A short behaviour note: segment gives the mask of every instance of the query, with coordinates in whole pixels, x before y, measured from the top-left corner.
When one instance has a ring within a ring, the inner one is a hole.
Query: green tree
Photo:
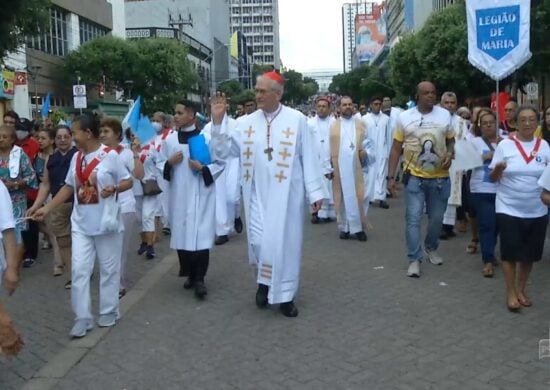
[[[238,98],[243,91],[242,85],[240,84],[238,80],[228,80],[218,84],[217,90],[224,93],[229,103],[230,107],[230,112],[235,112],[236,107],[238,103],[239,105]]]
[[[38,35],[42,31],[44,31],[49,24],[49,8],[51,4],[50,0],[2,0],[2,6],[3,10],[0,13],[0,58],[3,58],[7,52],[15,50],[21,44],[25,42],[26,37]]]
[[[131,92],[132,98],[141,95],[143,111],[150,113],[157,110],[170,111],[173,107],[174,102],[184,97],[192,88],[197,87],[198,77],[187,58],[187,47],[175,40],[161,38],[130,40],[125,40],[109,36],[105,36],[88,42],[66,56],[64,69],[67,79],[74,80],[76,73],[81,76],[82,82],[92,87],[97,86],[104,75],[106,79],[106,89],[111,90],[125,86],[127,81],[132,81]]]
[[[271,65],[265,65],[253,64],[252,69],[252,78],[253,84],[255,84],[256,78],[260,75],[266,72],[274,70],[274,67]]]
[[[377,95],[388,95],[393,97],[394,90],[389,81],[384,69],[375,67],[371,67],[367,65],[363,65],[352,70],[352,71],[334,76],[332,81],[329,87],[329,91],[337,94],[350,96],[355,103],[362,104],[367,103],[369,99]]]

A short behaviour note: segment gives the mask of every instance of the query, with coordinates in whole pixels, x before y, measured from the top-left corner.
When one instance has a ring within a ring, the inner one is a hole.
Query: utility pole
[[[37,80],[36,82],[40,69],[43,67],[39,65],[34,65],[29,67],[28,72],[30,76],[33,81],[35,93],[34,97],[35,99],[35,118],[38,119],[38,95]]]

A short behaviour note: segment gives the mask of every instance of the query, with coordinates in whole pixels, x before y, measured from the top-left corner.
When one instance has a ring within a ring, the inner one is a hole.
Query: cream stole
[[[342,192],[339,165],[339,157],[341,133],[341,120],[336,120],[331,126],[329,132],[331,162],[334,176],[332,182],[335,210],[337,214],[337,220],[339,224],[342,220],[341,210],[342,196]],[[366,218],[363,205],[364,193],[364,188],[361,164],[359,157],[359,150],[361,150],[364,136],[366,130],[364,124],[361,120],[355,119],[355,126],[356,132],[355,143],[356,147],[354,152],[355,164],[354,170],[356,197],[363,227],[367,226]]]

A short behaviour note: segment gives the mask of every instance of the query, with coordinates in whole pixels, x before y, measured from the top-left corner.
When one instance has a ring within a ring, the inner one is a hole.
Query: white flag
[[[530,0],[466,0],[466,7],[468,30],[468,58],[471,64],[495,80],[500,80],[506,77],[522,66],[532,56],[529,48],[530,34]]]

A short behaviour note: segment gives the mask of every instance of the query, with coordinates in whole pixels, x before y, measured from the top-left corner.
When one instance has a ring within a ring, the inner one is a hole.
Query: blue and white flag
[[[139,119],[140,119],[140,115],[141,97],[139,96],[132,105],[121,123],[124,130],[130,127],[133,132],[137,131]]]
[[[466,0],[466,7],[468,30],[468,59],[471,64],[495,80],[500,80],[508,76],[530,59],[531,53],[529,48],[530,42],[530,0]]]
[[[41,110],[41,118],[47,118],[49,114],[50,102],[50,93],[48,92],[42,105]]]

